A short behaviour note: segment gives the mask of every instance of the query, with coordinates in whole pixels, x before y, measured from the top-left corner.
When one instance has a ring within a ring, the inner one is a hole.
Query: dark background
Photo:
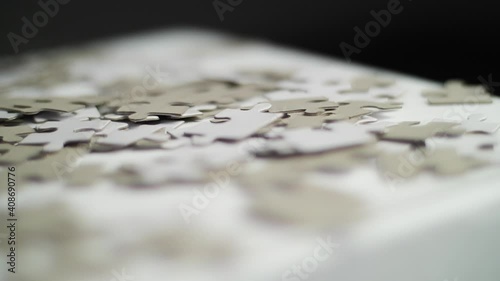
[[[184,0],[168,1],[143,0],[139,1],[113,1],[73,0],[65,5],[61,5],[58,13],[27,43],[19,45],[19,53],[65,45],[75,45],[87,41],[146,30],[182,26],[196,26],[260,38],[310,51],[333,56],[343,57],[339,44],[343,41],[353,45],[354,26],[362,28],[373,19],[369,11],[386,9],[388,1],[353,0],[347,1],[308,1],[304,0],[270,1],[245,0],[231,12],[226,12],[221,23],[211,0],[203,1]],[[452,78],[461,78],[470,83],[481,83],[479,76],[494,82],[489,85],[497,95],[500,90],[500,73],[497,66],[500,56],[500,23],[499,10],[494,1],[436,1],[400,0],[404,10],[399,15],[393,15],[390,24],[382,29],[360,53],[352,56],[352,61],[382,67],[440,81]],[[32,18],[33,14],[41,9],[37,1],[3,0],[0,9],[0,56],[15,55],[7,37],[10,31],[21,35],[22,17]]]

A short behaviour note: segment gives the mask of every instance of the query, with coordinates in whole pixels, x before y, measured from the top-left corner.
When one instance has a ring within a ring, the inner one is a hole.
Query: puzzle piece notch
[[[443,89],[435,90],[427,90],[422,93],[423,96],[427,98],[429,104],[434,105],[464,104],[473,104],[492,103],[491,97],[484,87],[480,85],[476,85],[472,86],[464,84],[462,81],[456,80],[450,80],[445,83]]]
[[[405,122],[402,122],[396,125],[387,127],[386,132],[381,135],[381,138],[385,140],[395,141],[410,142],[424,142],[428,138],[435,136],[444,135],[449,135],[454,136],[458,135],[463,134],[465,130],[456,126],[459,124],[448,122],[430,122],[426,124],[422,125],[417,125],[421,123],[417,121],[409,121]]]
[[[167,104],[158,99],[154,99],[146,103],[133,103],[126,105],[122,106],[115,111],[119,114],[123,114],[128,115],[128,119],[134,122],[141,122],[147,120],[148,117],[153,116],[173,116],[179,118],[188,111],[189,107],[182,105],[173,105]]]

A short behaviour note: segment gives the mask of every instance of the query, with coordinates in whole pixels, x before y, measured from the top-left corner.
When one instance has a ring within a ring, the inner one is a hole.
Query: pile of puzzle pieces
[[[377,237],[387,238],[390,249],[394,239],[407,237],[400,230],[411,224],[416,231],[427,230],[434,222],[446,238],[459,232],[438,220],[450,214],[459,219],[469,212],[477,223],[482,216],[470,211],[500,201],[490,184],[498,180],[500,160],[500,99],[492,95],[481,85],[471,85],[455,80],[439,84],[384,71],[313,56],[279,47],[205,35],[174,32],[110,42],[106,44],[32,55],[1,61],[5,68],[0,69],[0,171],[4,177],[9,167],[15,166],[16,184],[19,188],[22,242],[19,258],[25,269],[16,274],[20,280],[67,280],[67,276],[86,276],[80,280],[112,280],[111,273],[123,268],[148,271],[139,280],[165,280],[165,276],[202,275],[178,280],[250,280],[241,277],[268,276],[258,280],[276,280],[297,261],[303,260],[311,241],[329,231],[355,238],[341,246],[366,254],[365,241],[382,246]],[[224,271],[218,276],[204,273],[205,265],[229,258],[242,270]],[[375,253],[365,266],[335,252],[335,258],[352,265],[359,272],[385,260]],[[456,258],[469,258],[465,245],[458,251],[449,240],[452,250],[442,251]],[[424,242],[435,241],[441,247],[439,236],[430,231]],[[403,246],[397,261],[406,261],[410,253]],[[354,280],[392,280],[374,275]],[[422,261],[435,266],[433,251]],[[41,258],[52,261],[45,268],[38,266]],[[311,280],[352,280],[345,277],[316,279]],[[418,268],[402,276],[419,276]],[[445,209],[455,202],[461,211]],[[389,273],[394,273],[394,263],[388,259]],[[418,248],[418,238],[412,237],[411,244]],[[414,268],[414,263],[409,262],[400,268]],[[325,262],[325,269],[335,269]]]
[[[197,156],[189,161],[178,155],[195,155],[199,151],[210,151],[215,144],[222,148],[222,154],[233,153],[224,149],[249,140],[261,140],[259,146],[246,150],[245,154],[269,160],[267,170],[273,172],[267,183],[286,178],[295,183],[289,175],[300,176],[311,170],[347,170],[375,158],[382,173],[397,178],[406,178],[427,170],[443,175],[463,173],[478,166],[500,164],[500,158],[495,139],[490,136],[498,130],[500,123],[490,122],[482,115],[471,115],[461,122],[443,119],[420,124],[412,120],[397,122],[387,120],[379,121],[375,116],[413,106],[397,101],[405,92],[387,77],[361,76],[345,79],[324,73],[310,71],[279,76],[274,80],[247,82],[228,80],[201,79],[173,86],[168,86],[125,97],[110,90],[97,89],[98,94],[66,97],[46,95],[37,97],[16,97],[7,91],[0,98],[0,110],[1,165],[17,165],[25,181],[62,180],[77,184],[80,177],[89,180],[107,179],[124,181],[123,173],[132,174],[125,183],[136,185],[164,184],[176,180],[199,181],[207,172],[220,167],[198,160],[204,156]],[[147,162],[126,163],[109,171],[90,166],[61,167],[62,172],[52,164],[75,148],[79,150],[78,157],[88,154],[100,154],[120,150],[136,151],[145,149],[158,151],[157,155]],[[491,103],[493,98],[480,86],[471,86],[452,80],[441,89],[424,91],[421,98],[426,99],[429,105],[478,104]],[[407,149],[396,152],[384,151],[377,144],[387,142],[407,143]],[[417,155],[421,158],[409,173],[401,173],[401,161]],[[437,147],[431,147],[426,143],[437,140],[441,144]],[[272,167],[279,161],[279,173]],[[149,175],[151,170],[158,171],[156,176]],[[301,79],[312,82],[300,84]],[[489,147],[490,151],[481,148]]]

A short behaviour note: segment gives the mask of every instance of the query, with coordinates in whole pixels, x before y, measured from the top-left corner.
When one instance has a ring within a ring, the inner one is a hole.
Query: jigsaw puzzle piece
[[[293,99],[281,100],[271,100],[265,103],[271,104],[271,108],[267,112],[276,113],[285,113],[304,112],[305,114],[309,114],[313,115],[326,111],[324,110],[333,109],[339,105],[335,102],[328,101],[327,97],[318,97],[316,98]]]
[[[41,154],[42,148],[38,146],[17,146],[10,144],[4,143],[0,143],[0,165],[5,164],[14,164],[21,163],[28,160]]]
[[[434,105],[466,104],[491,103],[493,102],[489,94],[483,86],[479,85],[472,86],[466,85],[461,81],[455,80],[449,80],[444,85],[444,89],[436,90],[428,90],[423,92],[422,95],[427,98],[429,104]]]
[[[385,102],[359,101],[349,101],[345,102],[341,102],[339,106],[334,110],[328,119],[330,121],[335,121],[346,120],[354,118],[357,118],[368,115],[376,111],[370,109],[374,108],[380,111],[384,111],[389,110],[398,109],[402,108],[402,104],[394,102]]]
[[[0,111],[0,122],[8,121],[13,120],[21,116],[20,115],[19,113],[11,113],[7,111],[1,110]]]
[[[69,112],[71,112],[86,107],[81,104],[77,104],[71,99],[59,97],[48,97],[46,98],[0,98],[0,108],[3,109],[16,112],[20,112],[24,114],[30,115],[38,113],[42,111]]]
[[[29,126],[24,125],[16,126],[1,126],[0,124],[0,138],[2,142],[15,143],[20,142],[25,136],[35,132],[35,130]]]
[[[167,141],[170,137],[166,133],[171,130],[173,130],[177,127],[184,123],[183,121],[169,121],[154,125],[141,125],[132,129],[115,131],[103,137],[98,138],[93,149],[117,149],[132,145],[138,141],[144,139],[151,139],[159,141]],[[158,131],[162,134],[155,135],[154,133]]]
[[[68,143],[85,142],[89,142],[94,134],[95,133],[91,130],[98,131],[105,127],[110,121],[96,120],[88,120],[68,119],[56,122],[51,120],[36,127],[39,132],[30,134],[20,142],[21,145],[30,144],[40,144],[44,145],[43,150],[46,152],[54,152],[60,150]]]
[[[274,113],[264,112],[272,106],[269,104],[259,104],[249,110],[226,109],[215,115],[215,120],[228,119],[224,122],[201,122],[191,127],[184,130],[184,135],[193,137],[198,144],[207,144],[217,140],[223,140],[238,141],[249,137],[260,129],[275,122],[281,118],[283,114],[279,113]]]
[[[280,139],[269,141],[256,153],[261,156],[305,154],[310,154],[323,152],[331,150],[357,146],[373,142],[376,139],[370,134],[350,123],[337,123],[329,125],[329,130],[321,130],[306,128],[285,131],[280,134]]]

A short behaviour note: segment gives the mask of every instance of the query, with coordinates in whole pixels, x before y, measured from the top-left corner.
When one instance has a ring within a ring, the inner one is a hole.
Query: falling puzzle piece
[[[465,130],[456,126],[459,124],[447,122],[430,122],[426,124],[422,125],[417,125],[421,122],[402,122],[396,125],[387,127],[386,132],[381,135],[381,138],[385,140],[395,141],[410,142],[424,142],[428,138],[435,136],[444,135],[458,135],[463,134]]]
[[[225,122],[201,122],[191,127],[184,130],[184,134],[193,138],[193,141],[197,144],[207,144],[217,140],[226,140],[235,141],[244,139],[252,135],[260,129],[279,120],[283,114],[279,113],[274,113],[264,112],[272,106],[269,104],[259,104],[249,110],[226,109],[215,115],[215,119],[229,119]]]
[[[14,143],[20,142],[23,138],[25,136],[34,132],[35,132],[35,130],[29,126],[23,125],[19,125],[21,126],[0,126],[0,138],[3,142]]]
[[[43,149],[39,146],[18,146],[10,144],[4,143],[0,143],[0,165],[5,164],[14,164],[21,163],[40,155]]]
[[[94,134],[95,133],[91,130],[98,131],[105,127],[110,121],[96,120],[88,120],[68,119],[56,122],[50,121],[37,126],[37,130],[41,132],[33,133],[29,135],[20,142],[21,145],[32,144],[44,145],[43,150],[46,152],[52,152],[60,150],[68,143],[83,142],[89,142]],[[42,132],[47,130],[48,132]]]
[[[427,90],[422,93],[423,96],[427,97],[428,103],[434,105],[459,104],[467,104],[488,103],[492,103],[492,100],[489,94],[484,87],[480,85],[474,86],[469,86],[460,81],[454,80],[450,80],[445,83],[444,89],[438,90]]]
[[[401,179],[413,177],[425,169],[431,170],[440,175],[453,175],[462,174],[469,170],[483,165],[487,163],[486,161],[470,157],[459,155],[455,149],[451,148],[436,148],[438,149],[426,150],[419,150],[407,151],[400,153],[383,153],[378,160],[379,167],[380,167],[385,175],[393,179]]]
[[[327,120],[330,121],[334,121],[345,120],[349,119],[356,118],[368,115],[375,111],[370,108],[378,109],[379,111],[384,110],[389,110],[402,108],[402,103],[390,102],[381,103],[383,102],[361,101],[348,101],[340,103],[339,107],[334,110]]]
[[[339,105],[335,102],[328,101],[328,99],[324,97],[316,97],[314,98],[295,99],[279,100],[272,100],[264,103],[271,103],[271,107],[267,112],[276,113],[284,113],[303,112],[306,114],[317,114],[323,112],[328,109],[334,109]]]
[[[42,111],[70,112],[86,107],[84,105],[75,103],[72,99],[65,98],[59,97],[50,97],[48,98],[0,98],[0,108],[5,109],[11,111],[20,112],[24,114],[30,115],[38,113]]]

